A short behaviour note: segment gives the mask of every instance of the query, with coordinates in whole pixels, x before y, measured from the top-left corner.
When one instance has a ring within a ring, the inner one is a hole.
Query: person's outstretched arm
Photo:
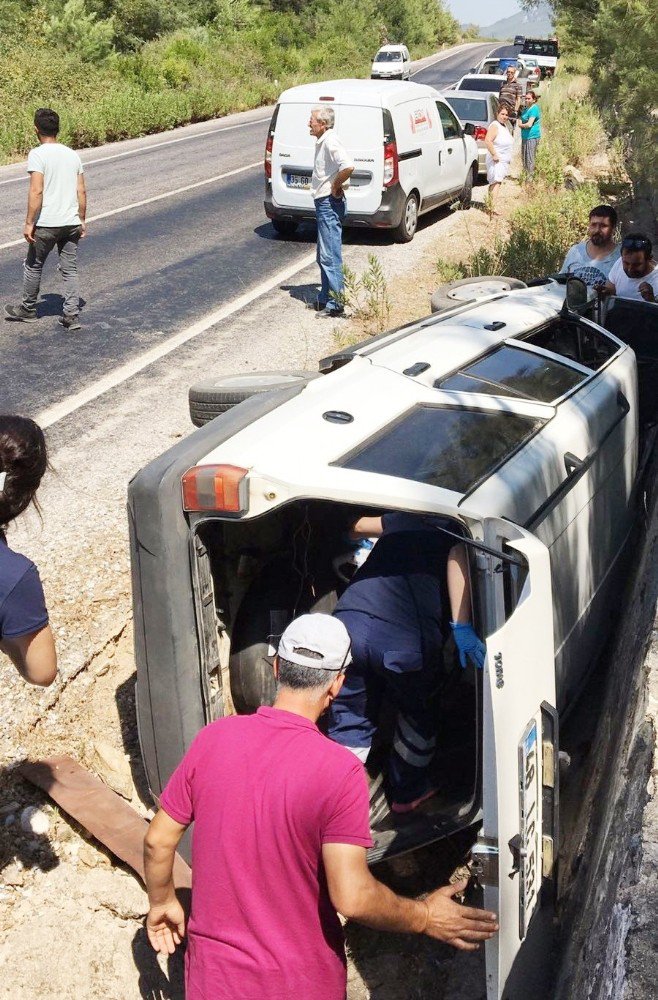
[[[467,550],[465,544],[457,544],[450,549],[447,564],[447,582],[451,615],[451,626],[458,651],[461,666],[465,669],[469,657],[477,668],[483,668],[486,652],[486,648],[477,635],[472,625],[472,613]]]
[[[447,943],[461,950],[475,950],[480,942],[491,938],[499,928],[495,913],[463,906],[455,902],[452,897],[466,888],[467,881],[440,888],[423,899],[414,900],[398,895],[373,877],[367,864],[365,848],[351,844],[332,843],[323,845],[322,852],[330,897],[335,909],[344,916],[378,930],[424,934]]]

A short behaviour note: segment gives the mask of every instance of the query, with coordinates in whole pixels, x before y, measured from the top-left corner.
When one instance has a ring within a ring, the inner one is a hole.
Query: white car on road
[[[437,723],[437,770],[443,793],[401,822],[389,813],[376,760],[371,764],[373,861],[400,853],[479,823],[471,868],[484,888],[485,906],[500,913],[500,933],[486,945],[488,999],[499,1000],[533,916],[554,885],[557,850],[558,716],[577,695],[608,632],[610,609],[619,602],[622,556],[634,521],[639,438],[638,369],[656,374],[658,356],[657,305],[613,299],[603,327],[594,321],[594,306],[583,283],[571,278],[565,307],[565,286],[554,281],[509,292],[499,279],[481,281],[481,302],[468,302],[469,287],[460,283],[449,309],[325,359],[320,374],[287,374],[211,381],[205,389],[205,417],[220,414],[138,473],[129,490],[139,735],[148,781],[157,796],[201,726],[228,713],[253,711],[274,697],[271,661],[278,637],[296,613],[333,609],[344,581],[335,570],[346,528],[361,512],[407,511],[444,518],[442,529],[468,548],[475,626],[488,650],[483,672],[461,671],[447,651]],[[656,415],[655,383],[645,398]]]
[[[374,58],[371,69],[371,79],[391,80],[393,79],[410,80],[411,72],[411,61],[409,52],[406,46],[401,44],[388,44],[381,47]]]

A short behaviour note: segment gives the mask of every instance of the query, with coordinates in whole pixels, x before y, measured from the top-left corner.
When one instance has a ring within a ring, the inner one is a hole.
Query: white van
[[[397,44],[388,44],[381,47],[374,59],[371,69],[371,79],[392,79],[409,80],[411,75],[411,63],[409,51],[405,45]]]
[[[359,80],[343,80],[303,85],[287,90],[281,95],[270,124],[265,153],[266,190],[264,208],[278,234],[291,235],[302,220],[316,220],[310,185],[316,144],[307,127],[311,111],[321,105],[332,106],[336,115],[335,130],[356,164],[348,187],[345,225],[392,229],[398,242],[409,242],[415,234],[419,215],[458,199],[468,206],[478,169],[478,148],[468,126],[464,127],[439,92],[428,86],[412,83]]]

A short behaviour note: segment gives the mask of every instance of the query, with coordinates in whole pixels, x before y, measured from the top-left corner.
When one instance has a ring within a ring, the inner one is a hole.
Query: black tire
[[[477,164],[472,165],[467,175],[461,192],[459,196],[459,204],[462,209],[466,210],[470,208],[472,201],[472,194],[475,178],[477,175]]]
[[[393,230],[394,238],[396,242],[403,243],[409,242],[413,239],[417,229],[418,221],[418,212],[419,204],[418,197],[415,192],[411,192],[406,199],[400,222]]]
[[[289,564],[282,560],[274,560],[253,584],[240,605],[233,630],[229,668],[232,700],[238,713],[252,713],[262,705],[271,705],[274,699],[275,690],[270,643],[273,630],[279,631],[286,627],[295,616],[309,612],[332,613],[337,603],[337,594],[332,584],[320,585],[320,598],[306,586],[300,591],[299,579],[291,580]]]
[[[510,277],[498,275],[473,277],[453,281],[440,286],[431,297],[431,309],[433,313],[469,303],[499,291],[504,292],[527,287],[523,281]],[[468,291],[468,286],[472,286],[472,293]]]
[[[281,236],[292,236],[297,231],[298,223],[294,221],[288,220],[272,219],[271,222],[276,233]]]
[[[255,395],[277,389],[289,388],[292,384],[318,377],[316,372],[254,372],[200,381],[189,388],[189,406],[192,423],[199,427]]]

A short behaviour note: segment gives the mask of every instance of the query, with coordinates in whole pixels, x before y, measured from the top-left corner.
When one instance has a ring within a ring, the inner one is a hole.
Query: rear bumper
[[[344,226],[348,227],[379,228],[386,229],[395,228],[401,221],[406,198],[405,193],[398,183],[393,187],[384,189],[378,210],[370,214],[348,211],[344,220]],[[282,206],[274,201],[271,185],[267,183],[264,204],[265,213],[269,219],[294,222],[315,221],[315,212],[313,208],[302,208]]]

